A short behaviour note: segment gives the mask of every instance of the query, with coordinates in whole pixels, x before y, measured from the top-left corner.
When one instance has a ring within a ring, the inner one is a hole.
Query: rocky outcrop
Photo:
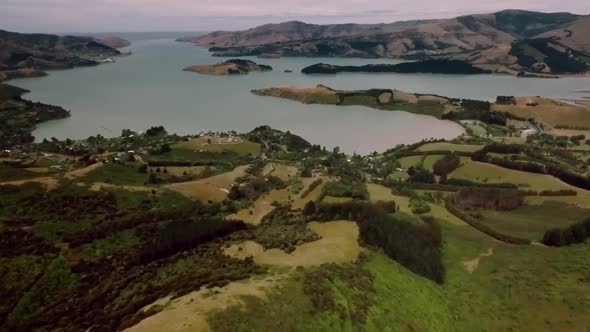
[[[185,71],[189,71],[201,74],[214,75],[238,75],[247,74],[254,71],[268,71],[273,70],[271,66],[259,64],[248,60],[233,59],[225,62],[211,65],[200,65],[190,66],[184,69]]]

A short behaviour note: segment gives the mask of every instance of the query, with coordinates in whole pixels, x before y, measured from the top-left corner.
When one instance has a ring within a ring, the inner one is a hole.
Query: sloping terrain
[[[365,33],[386,32],[399,30],[429,21],[405,21],[388,24],[345,24],[323,25],[308,24],[298,21],[291,21],[277,24],[268,24],[244,31],[216,31],[203,36],[193,37],[189,36],[180,38],[177,41],[192,42],[204,47],[223,47],[246,46],[260,45],[265,44],[317,38],[330,38],[359,35]]]
[[[590,36],[584,33],[588,17],[566,13],[546,13],[517,10],[506,10],[491,14],[468,15],[450,19],[427,21],[404,22],[381,25],[336,25],[324,26],[310,25],[299,22],[290,22],[274,25],[266,25],[245,31],[231,32],[217,32],[194,38],[184,38],[180,40],[193,42],[202,47],[208,47],[217,56],[303,56],[374,57],[419,59],[442,56],[466,60],[479,65],[500,65],[499,71],[508,72],[512,70],[545,73],[569,73],[586,72],[588,68],[580,65],[566,69],[558,68],[556,64],[567,60],[568,54],[573,54],[579,62],[588,64],[589,60],[587,55]],[[526,61],[522,51],[523,44],[536,49],[540,55],[535,62]],[[555,40],[546,38],[560,38]]]
[[[91,37],[63,36],[44,34],[24,34],[0,30],[0,80],[33,75],[25,69],[35,69],[39,70],[73,68],[71,67],[97,65],[102,60],[122,54],[113,47],[127,46],[128,42],[119,38],[111,38],[102,40]]]

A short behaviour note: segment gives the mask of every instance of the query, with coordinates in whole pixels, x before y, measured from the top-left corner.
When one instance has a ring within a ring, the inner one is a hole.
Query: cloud
[[[446,0],[442,6],[440,1],[430,0],[297,0],[284,1],[252,0],[247,1],[241,0],[112,0],[1,0],[0,5],[0,28],[21,31],[50,31],[54,32],[73,31],[124,31],[240,29],[269,22],[278,22],[293,19],[297,19],[315,23],[338,23],[351,22],[366,23],[389,22],[407,19],[450,17],[468,13],[491,12],[508,8],[515,8],[544,11],[568,11],[588,14],[587,0],[570,0],[559,3],[554,0],[483,0],[477,1],[455,0]]]

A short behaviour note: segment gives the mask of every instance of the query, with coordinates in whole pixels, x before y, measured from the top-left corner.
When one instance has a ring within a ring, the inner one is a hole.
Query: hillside
[[[92,37],[60,36],[48,34],[24,34],[0,30],[0,81],[12,78],[43,75],[40,70],[73,68],[71,67],[97,65],[103,60],[122,54],[113,47],[120,47],[128,44],[128,42],[119,38],[109,38],[102,40],[96,39]]]
[[[210,47],[210,51],[219,56],[256,56],[272,54],[279,56],[307,56],[389,58],[419,59],[437,57],[448,57],[464,60],[499,71],[525,71],[556,74],[571,73],[569,69],[564,71],[554,66],[547,65],[543,58],[552,58],[548,62],[562,61],[558,58],[574,53],[577,61],[588,63],[588,46],[590,35],[583,33],[588,17],[565,13],[545,13],[516,10],[506,10],[491,14],[466,15],[450,19],[427,21],[415,21],[376,25],[356,25],[352,24],[323,26],[292,22],[263,26],[245,31],[231,32],[217,32],[194,38],[184,38],[180,41],[189,41],[203,47]],[[536,62],[522,61],[518,49],[523,41],[537,45],[536,39],[546,40],[550,36],[558,35],[569,27],[574,30],[570,37],[550,41],[549,49],[557,49],[558,56],[551,50],[536,48],[541,53]],[[575,66],[578,73],[587,71],[586,66]]]
[[[555,39],[562,44],[573,49],[590,53],[590,38],[588,35],[588,31],[590,31],[590,16],[585,16],[571,23],[553,30],[548,31],[541,34],[537,37],[544,38],[550,38]]]
[[[203,47],[228,47],[260,45],[272,43],[276,43],[318,38],[329,38],[351,36],[370,33],[377,33],[392,32],[431,21],[423,20],[421,21],[405,21],[388,24],[344,24],[324,25],[308,24],[298,21],[292,21],[276,24],[267,24],[251,29],[244,31],[216,31],[203,36],[193,37],[190,36],[179,38],[178,41],[191,42]]]

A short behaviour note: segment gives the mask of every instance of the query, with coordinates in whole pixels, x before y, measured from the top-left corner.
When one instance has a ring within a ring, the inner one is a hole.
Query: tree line
[[[442,237],[440,227],[435,221],[429,221],[421,225],[408,220],[404,216],[392,213],[396,211],[396,205],[393,201],[376,204],[358,201],[351,202],[331,204],[323,203],[318,205],[311,218],[323,221],[345,219],[356,221],[359,226],[361,240],[366,244],[382,248],[385,254],[413,272],[436,282],[442,284],[445,278],[445,270],[442,258]]]
[[[564,228],[556,228],[549,230],[545,233],[543,238],[542,243],[549,246],[554,246],[558,247],[570,245],[579,243],[583,243],[586,239],[590,238],[590,218],[583,221],[574,224]]]
[[[237,231],[246,229],[246,225],[240,221],[230,221],[211,219],[204,219],[206,220],[192,221],[183,220],[179,221],[173,221],[167,224],[162,230],[158,239],[144,246],[139,256],[139,261],[143,264],[155,260],[167,257],[181,251],[188,250],[213,240],[230,234]]]

